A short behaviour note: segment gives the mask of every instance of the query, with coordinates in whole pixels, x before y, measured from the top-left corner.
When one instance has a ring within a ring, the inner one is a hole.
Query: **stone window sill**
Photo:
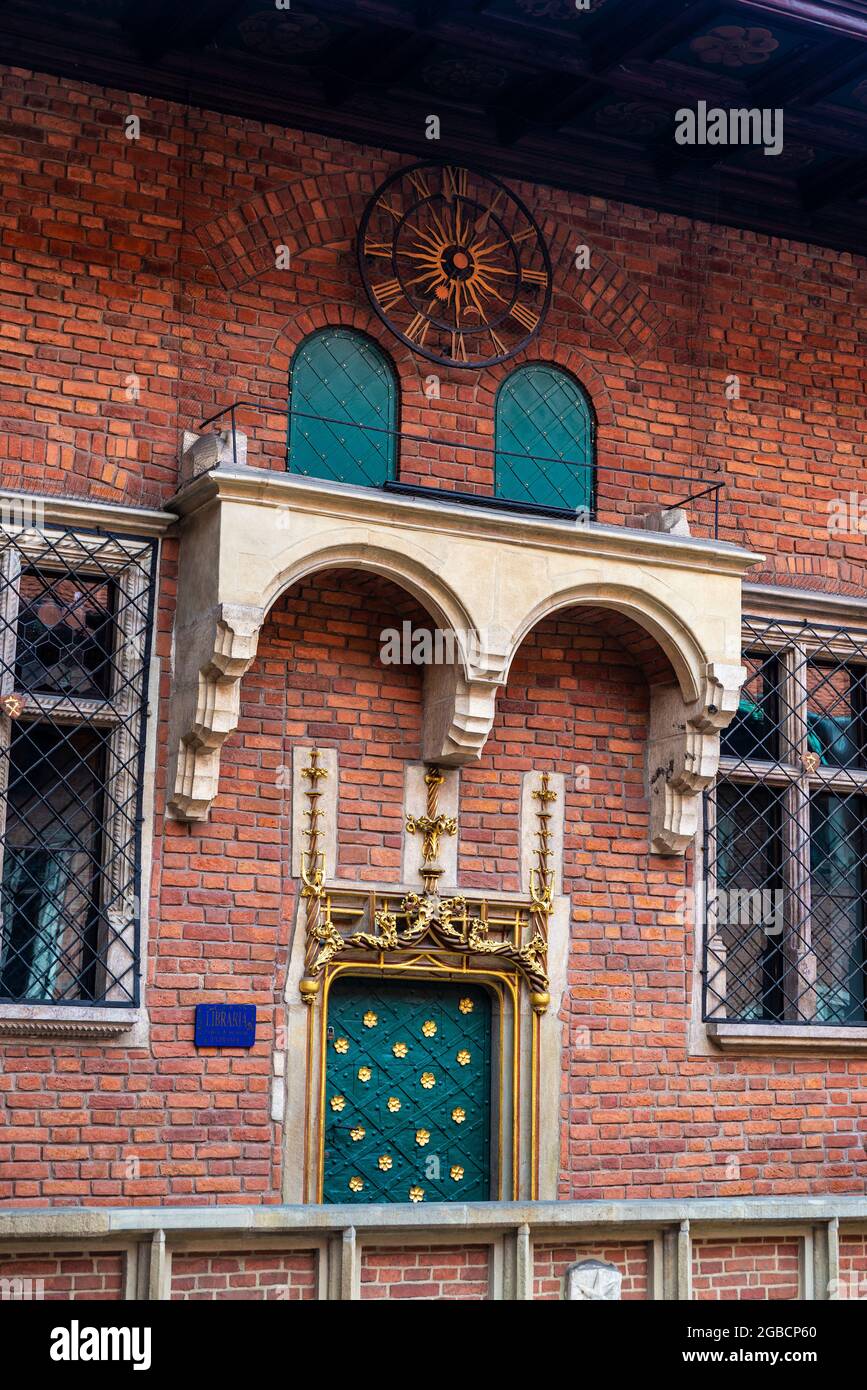
[[[134,1008],[111,1008],[96,1006],[61,1006],[14,1004],[1,1004],[0,1009],[0,1038],[71,1039],[95,1040],[116,1038],[136,1028],[143,1018],[142,1010]]]
[[[828,1026],[824,1025],[808,1026],[761,1023],[744,1024],[720,1022],[710,1022],[706,1025],[709,1038],[721,1049],[730,1053],[753,1054],[762,1052],[835,1053],[867,1052],[867,1027]]]

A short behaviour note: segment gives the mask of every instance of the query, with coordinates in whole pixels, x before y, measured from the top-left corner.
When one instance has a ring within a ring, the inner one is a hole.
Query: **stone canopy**
[[[425,666],[423,759],[453,767],[479,758],[493,724],[497,692],[505,685],[513,657],[530,630],[550,613],[577,605],[607,608],[627,616],[652,636],[667,657],[675,680],[651,685],[647,780],[651,816],[650,849],[657,854],[683,854],[697,828],[698,796],[717,774],[720,732],[735,714],[745,672],[740,661],[742,577],[759,556],[726,543],[647,531],[517,515],[430,498],[414,498],[222,462],[184,487],[171,505],[180,518],[181,543],[174,692],[170,708],[170,812],[180,820],[204,821],[218,789],[221,745],[238,725],[241,679],[255,657],[259,631],[271,606],[286,589],[322,569],[351,568],[383,575],[413,595],[438,627],[453,634],[454,661]]]

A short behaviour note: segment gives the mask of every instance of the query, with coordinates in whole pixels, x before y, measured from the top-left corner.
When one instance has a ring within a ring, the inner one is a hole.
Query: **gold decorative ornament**
[[[344,1037],[340,1037],[334,1040],[334,1050],[339,1054],[344,1054],[348,1052],[349,1048],[349,1040]]]
[[[435,893],[438,878],[443,874],[443,869],[436,861],[438,856],[440,837],[445,834],[452,836],[457,833],[457,820],[443,815],[438,812],[438,799],[439,789],[446,779],[438,767],[429,766],[424,778],[427,789],[427,813],[421,816],[407,815],[406,828],[409,833],[419,833],[423,836],[421,874],[426,893]]]
[[[370,1067],[364,1065],[359,1068],[357,1075],[359,1080],[366,1083],[371,1079],[372,1072]]]
[[[392,1050],[393,1054],[396,1058],[405,1058],[408,1052],[408,1048],[406,1044],[402,1042],[396,1042],[393,1046]]]
[[[350,1132],[351,1137],[354,1142],[358,1142],[364,1139],[366,1132],[363,1126],[355,1126]]]
[[[378,1159],[378,1168],[382,1171],[389,1171],[393,1165],[393,1161],[391,1156],[386,1154],[387,1155],[381,1155]]]
[[[387,1107],[390,1112],[395,1113],[401,1110],[401,1102],[399,1098],[392,1096],[390,1096],[387,1101]]]
[[[465,1049],[461,1049],[456,1055],[456,1059],[460,1066],[467,1066],[471,1061],[471,1055],[469,1051]]]
[[[346,1101],[344,1096],[339,1094],[331,1097],[330,1102],[331,1109],[336,1112],[342,1111],[345,1107]]]
[[[419,1186],[414,1186],[409,1189],[409,1197],[411,1202],[416,1203],[423,1201],[425,1193],[423,1188]]]
[[[463,1123],[466,1118],[466,1113],[464,1109],[460,1107],[455,1107],[451,1113],[452,1120],[457,1124]]]
[[[328,776],[327,770],[319,765],[319,750],[313,747],[308,765],[302,769],[302,777],[310,783],[305,793],[309,805],[304,813],[308,822],[305,832],[306,844],[301,854],[301,895],[305,903],[306,934],[305,971],[298,990],[305,1005],[311,1006],[319,990],[317,978],[324,954],[330,959],[340,948],[340,938],[331,925],[322,923],[322,906],[325,872],[324,855],[320,849],[319,821],[322,814],[318,805],[321,794],[317,783]]]
[[[408,816],[407,827],[423,835],[421,871],[425,890],[404,895],[397,904],[386,895],[326,885],[319,843],[318,808],[311,803],[307,847],[302,855],[302,896],[306,904],[307,935],[304,977],[299,988],[306,1003],[312,1005],[319,991],[321,977],[327,975],[334,962],[375,957],[379,968],[421,958],[427,966],[449,970],[488,968],[489,962],[501,970],[512,970],[526,985],[534,1013],[542,1013],[550,1002],[547,969],[548,924],[553,902],[553,875],[550,865],[550,804],[556,797],[544,772],[535,795],[539,804],[536,861],[531,873],[527,901],[481,899],[470,901],[461,894],[442,899],[436,890],[442,869],[435,861],[442,835],[456,833],[457,821],[438,812],[438,792],[444,778],[437,767],[429,767],[425,776],[428,800],[425,816]],[[312,803],[319,796],[318,781],[327,773],[317,765],[317,750],[312,750],[310,766],[304,770],[313,784],[307,794]],[[405,1058],[411,1047],[402,1041],[391,1046],[394,1057]],[[473,999],[466,995],[457,1004],[462,1013],[472,1013]],[[366,1027],[378,1026],[378,1018],[371,1009],[363,1016]],[[432,1038],[431,1018],[421,1025],[424,1035]],[[373,930],[360,929],[369,922]]]
[[[437,1032],[437,1024],[431,1020],[427,1020],[422,1026],[422,1032],[424,1036],[429,1037],[435,1036]]]
[[[418,1146],[423,1147],[427,1145],[430,1139],[430,1132],[423,1128],[416,1131],[415,1139]]]
[[[435,1086],[436,1082],[434,1074],[430,1072],[423,1072],[420,1079],[421,1086],[425,1089],[431,1089]]]
[[[352,1176],[349,1180],[349,1188],[354,1192],[358,1192],[363,1191],[364,1183],[361,1177],[357,1176]]]
[[[450,1175],[453,1180],[457,1182],[462,1180],[464,1176],[464,1168],[459,1165],[453,1165],[450,1170]]]

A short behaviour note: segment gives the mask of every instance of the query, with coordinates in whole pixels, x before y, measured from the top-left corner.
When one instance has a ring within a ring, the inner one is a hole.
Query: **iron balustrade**
[[[650,510],[692,509],[688,519],[697,533],[720,539],[722,499],[726,481],[704,477],[688,477],[678,472],[632,468],[625,464],[570,460],[557,455],[529,455],[476,444],[459,443],[425,432],[400,431],[351,422],[334,417],[295,412],[295,419],[307,419],[335,430],[335,446],[359,462],[363,452],[347,450],[346,434],[377,435],[393,441],[399,470],[428,474],[431,449],[490,460],[491,472],[496,459],[514,460],[514,467],[530,464],[537,468],[549,463],[593,475],[592,500],[589,507],[549,506],[495,496],[492,492],[464,491],[441,485],[410,482],[399,476],[382,481],[364,478],[364,485],[390,492],[529,515],[613,524],[631,517],[635,523]],[[237,412],[244,408],[282,420],[287,418],[285,411],[266,411],[258,401],[238,400],[197,424],[200,432],[228,417],[233,466],[239,465]],[[302,476],[322,476],[294,468],[287,445],[286,470]],[[333,476],[331,481],[348,481]]]

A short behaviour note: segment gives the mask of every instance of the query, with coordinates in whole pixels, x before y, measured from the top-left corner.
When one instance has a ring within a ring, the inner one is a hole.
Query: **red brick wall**
[[[310,329],[326,322],[355,322],[393,350],[401,381],[403,427],[447,440],[405,466],[449,486],[489,487],[490,464],[454,445],[491,441],[494,375],[441,371],[442,399],[429,402],[421,389],[428,366],[386,338],[364,303],[351,243],[365,197],[400,158],[169,104],[12,71],[3,83],[0,326],[0,483],[158,505],[173,493],[179,432],[237,396],[262,398],[278,414],[251,430],[251,462],[281,468],[290,352]],[[279,1202],[283,1129],[269,1117],[271,1052],[279,1025],[296,888],[290,872],[290,794],[278,775],[299,739],[338,748],[340,756],[340,871],[370,882],[399,876],[404,762],[420,757],[421,673],[378,664],[378,632],[418,612],[403,594],[347,573],[320,577],[277,603],[243,687],[241,725],[224,749],[220,792],[207,824],[165,823],[165,758],[175,547],[166,543],[158,646],[163,663],[147,987],[152,1034],[146,1050],[4,1042],[0,1091],[7,1118],[0,1145],[0,1200],[22,1204]],[[536,629],[518,655],[482,760],[462,772],[460,871],[464,885],[518,889],[518,809],[521,772],[545,767],[566,774],[566,884],[573,905],[561,1093],[561,1196],[571,1198],[864,1192],[864,1063],[855,1059],[690,1059],[687,1052],[692,940],[675,913],[691,862],[648,857],[643,765],[647,714],[647,644],[612,616],[562,614]],[[521,187],[552,241],[559,290],[537,353],[573,368],[590,389],[598,415],[600,463],[679,470],[698,462],[726,470],[744,538],[770,554],[768,577],[841,587],[863,579],[863,538],[828,540],[825,502],[862,484],[855,454],[865,431],[863,261],[548,189]],[[252,1052],[195,1053],[192,1006],[230,992],[258,1004],[258,1041]],[[589,283],[571,268],[576,226],[599,258]],[[123,117],[140,113],[143,137],[134,147],[123,138]],[[273,241],[292,246],[292,270],[273,269]],[[724,377],[741,376],[741,400],[725,402]],[[628,325],[616,306],[629,300],[639,317]],[[139,377],[138,400],[125,396],[130,373]]]
[[[119,1252],[98,1253],[79,1250],[64,1250],[46,1253],[0,1253],[0,1280],[11,1279],[28,1281],[24,1296],[52,1300],[120,1300],[123,1296],[125,1255]]]
[[[316,1257],[313,1251],[275,1251],[248,1250],[216,1254],[173,1254],[171,1269],[171,1299],[176,1300],[311,1300],[316,1298]]]
[[[838,1296],[842,1299],[867,1299],[867,1235],[840,1235],[839,1248],[839,1283]]]
[[[792,1239],[764,1237],[745,1240],[698,1240],[693,1243],[693,1297],[697,1300],[793,1300],[799,1298],[799,1241]]]
[[[340,320],[363,327],[392,351],[401,380],[402,428],[442,443],[405,448],[404,474],[486,491],[491,485],[491,457],[454,450],[454,445],[491,445],[493,393],[507,367],[481,373],[440,370],[441,398],[426,399],[422,385],[430,366],[386,335],[365,302],[354,259],[353,238],[366,200],[380,181],[408,158],[115,91],[12,70],[4,73],[0,136],[0,247],[5,271],[0,368],[7,427],[0,442],[0,481],[67,490],[87,490],[126,501],[160,502],[174,490],[178,433],[239,397],[260,401],[270,416],[254,421],[251,460],[282,468],[287,372],[292,350],[311,328]],[[551,243],[557,291],[542,337],[529,354],[560,361],[586,382],[598,414],[600,465],[688,473],[694,468],[726,472],[735,507],[730,530],[773,555],[771,572],[834,586],[864,580],[864,537],[827,538],[827,501],[863,485],[858,456],[867,418],[863,372],[865,288],[864,259],[532,185],[519,185]],[[599,498],[636,493],[637,479],[602,471]],[[574,270],[574,246],[579,239],[591,248],[591,274]],[[131,111],[141,117],[141,139],[126,141],[123,122]],[[274,269],[276,244],[291,248],[290,269]],[[740,399],[725,399],[729,375],[740,378]],[[131,374],[138,377],[138,399],[128,399]]]
[[[638,1242],[587,1246],[536,1245],[534,1251],[533,1300],[549,1301],[562,1298],[566,1271],[570,1265],[584,1260],[595,1259],[615,1266],[622,1274],[621,1296],[623,1300],[647,1300],[651,1295],[649,1280],[649,1251],[646,1243]]]
[[[428,1299],[465,1301],[487,1299],[489,1295],[489,1250],[485,1247],[464,1247],[426,1246],[400,1250],[372,1247],[362,1250],[361,1273],[361,1299],[394,1299],[411,1300]]]

